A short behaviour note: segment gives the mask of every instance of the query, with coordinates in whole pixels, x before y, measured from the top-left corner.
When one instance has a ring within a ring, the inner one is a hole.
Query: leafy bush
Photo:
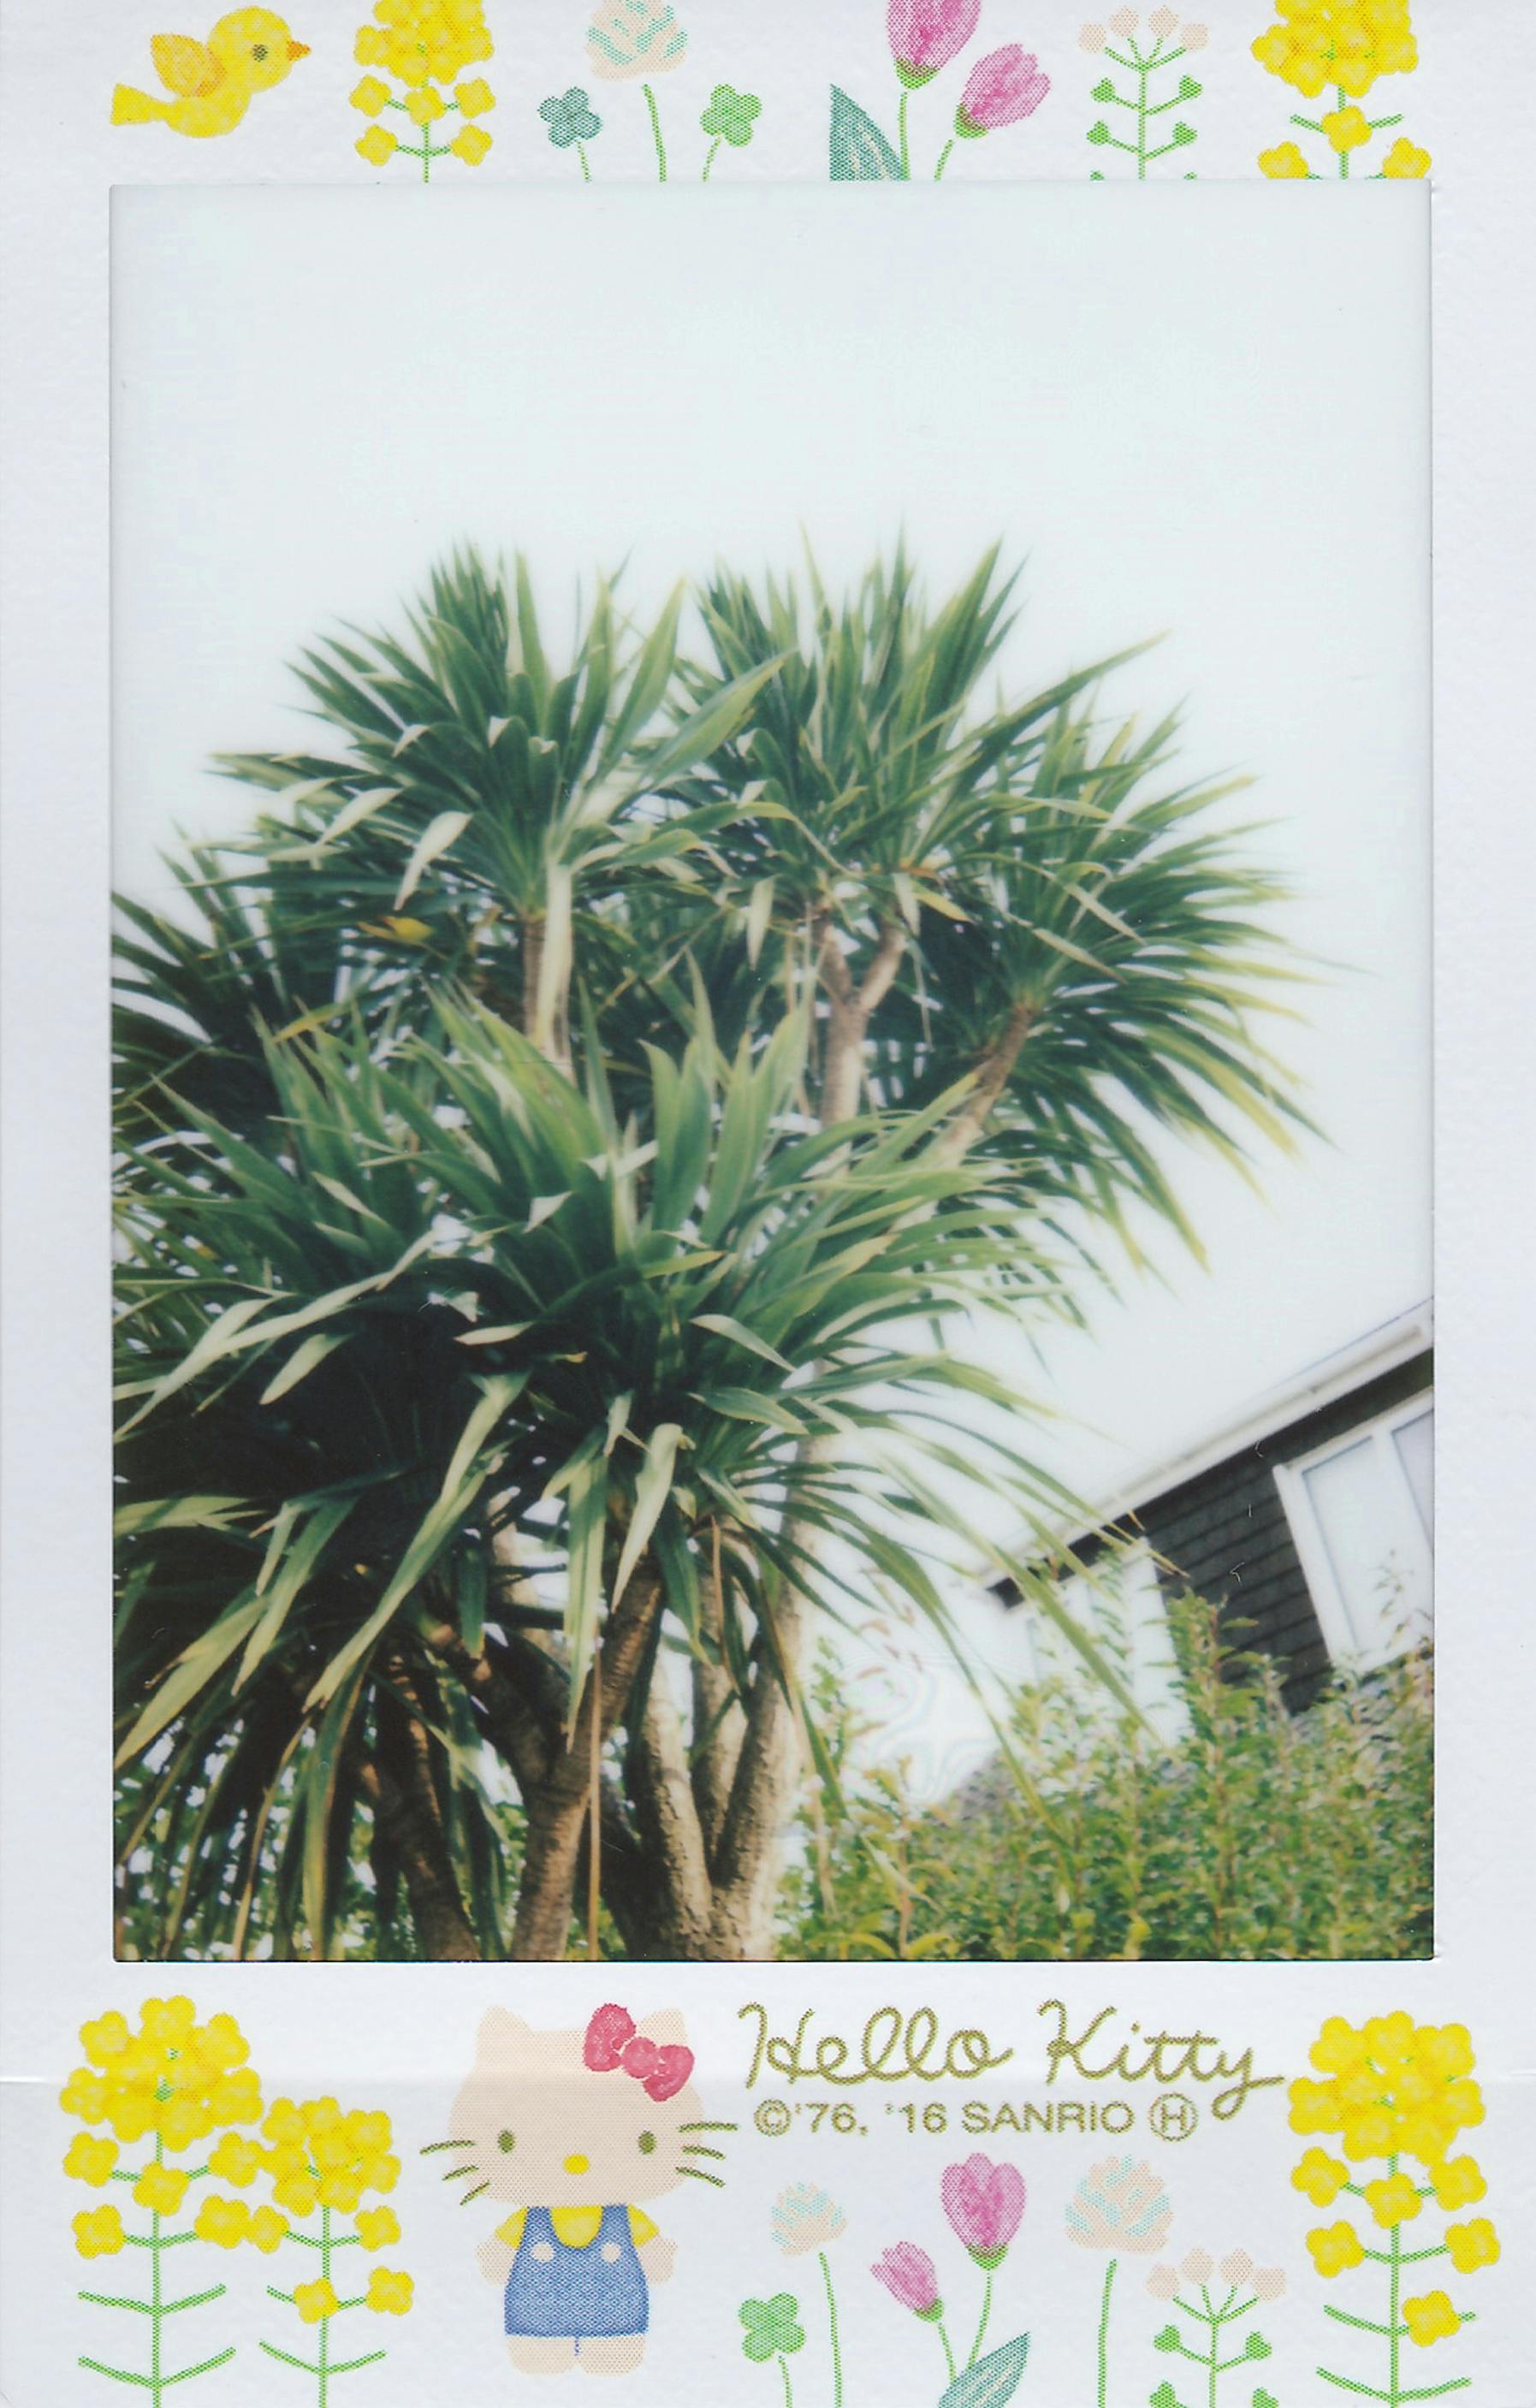
[[[917,1811],[907,1797],[903,1768],[868,1760],[869,1725],[841,1699],[847,1674],[824,1658],[816,1684],[819,1716],[839,1781],[806,1806],[800,1852],[782,1892],[780,1956],[812,1959],[1387,1958],[1427,1956],[1432,1949],[1432,1663],[1423,1650],[1369,1675],[1342,1669],[1304,1713],[1288,1712],[1273,1659],[1232,1651],[1215,1607],[1187,1596],[1170,1607],[1187,1735],[1167,1749],[1131,1719],[1085,1711],[1082,1684],[1053,1677],[1012,1698],[1010,1752],[940,1808]]]

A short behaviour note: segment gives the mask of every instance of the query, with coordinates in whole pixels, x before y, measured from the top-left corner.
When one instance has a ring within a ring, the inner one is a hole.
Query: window
[[[1288,1464],[1277,1466],[1275,1478],[1329,1653],[1368,1667],[1383,1663],[1433,1633],[1433,1402],[1422,1395]]]
[[[1143,1544],[1101,1556],[1089,1573],[1071,1575],[1060,1584],[1065,1609],[1099,1641],[1149,1726],[1165,1745],[1174,1746],[1188,1729],[1188,1711],[1178,1687],[1178,1667],[1166,1607],[1151,1550]],[[1034,1681],[1058,1677],[1083,1688],[1085,1710],[1115,1714],[1122,1711],[1066,1637],[1033,1608],[1027,1608]]]

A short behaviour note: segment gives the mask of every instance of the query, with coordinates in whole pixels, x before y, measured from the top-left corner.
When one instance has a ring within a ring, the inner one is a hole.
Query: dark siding
[[[1148,1499],[1134,1515],[1134,1524],[1167,1564],[1160,1575],[1166,1590],[1181,1584],[1219,1604],[1235,1646],[1262,1649],[1284,1666],[1286,1700],[1298,1709],[1310,1702],[1328,1667],[1328,1656],[1273,1476],[1273,1468],[1348,1432],[1430,1386],[1433,1358],[1428,1352],[1177,1487]]]

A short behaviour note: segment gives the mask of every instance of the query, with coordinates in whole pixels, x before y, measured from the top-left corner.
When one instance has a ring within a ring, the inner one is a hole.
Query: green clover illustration
[[[767,2300],[746,2300],[739,2305],[739,2317],[745,2329],[742,2344],[744,2354],[754,2362],[763,2363],[775,2355],[791,2355],[805,2346],[806,2335],[798,2321],[798,2303],[794,2296],[784,2291]]]

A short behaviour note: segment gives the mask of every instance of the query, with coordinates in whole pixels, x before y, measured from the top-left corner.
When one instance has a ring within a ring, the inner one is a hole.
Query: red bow
[[[639,2032],[633,2018],[624,2007],[611,2003],[597,2008],[588,2024],[582,2054],[587,2069],[596,2071],[622,2071],[642,2083],[649,2096],[659,2104],[672,2098],[685,2086],[694,2069],[695,2056],[686,2046],[675,2044],[659,2045]]]

